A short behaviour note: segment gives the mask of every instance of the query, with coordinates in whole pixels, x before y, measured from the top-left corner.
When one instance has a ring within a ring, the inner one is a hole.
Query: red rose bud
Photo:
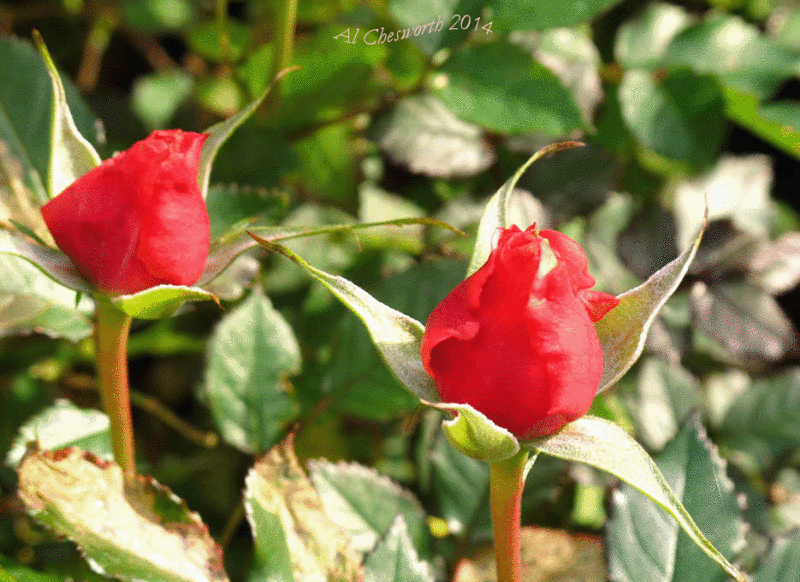
[[[537,232],[534,225],[525,231],[514,226],[501,232],[497,245],[484,265],[455,288],[431,313],[422,341],[421,356],[425,368],[434,380],[442,401],[470,405],[495,423],[521,438],[532,439],[548,435],[586,414],[595,396],[603,371],[603,354],[594,324],[619,303],[614,296],[590,290],[596,280],[589,274],[586,255],[576,242],[559,232],[548,230]]]
[[[197,182],[201,150],[207,135],[176,130],[153,132],[149,137],[113,157],[78,179],[42,208],[42,215],[57,245],[73,262],[87,279],[102,291],[112,294],[131,294],[160,284],[191,285],[200,278],[209,249],[210,227],[209,216]]]

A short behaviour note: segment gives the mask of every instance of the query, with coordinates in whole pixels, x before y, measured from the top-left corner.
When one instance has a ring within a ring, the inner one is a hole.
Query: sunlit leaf
[[[723,283],[711,286],[698,281],[692,288],[690,298],[694,322],[700,331],[722,344],[731,355],[744,361],[755,360],[778,361],[797,345],[794,326],[773,297],[751,284],[740,282]],[[726,322],[723,327],[718,322]]]
[[[348,536],[354,549],[365,552],[373,549],[380,539],[387,535],[396,517],[401,516],[408,525],[407,530],[419,552],[428,542],[425,514],[419,502],[414,496],[371,468],[355,464],[334,464],[324,461],[310,461],[309,466],[310,478],[323,503],[326,513]]]
[[[432,95],[408,96],[399,101],[389,114],[380,121],[374,131],[379,145],[395,162],[404,164],[413,172],[435,177],[451,178],[474,175],[486,169],[494,162],[495,156],[494,152],[484,137],[480,128],[460,119],[437,98]]]
[[[198,515],[189,511],[184,503],[168,490],[151,479],[138,476],[127,480],[121,469],[113,463],[100,461],[88,453],[72,448],[53,453],[33,451],[22,460],[18,470],[19,479],[18,494],[28,511],[41,523],[76,542],[88,558],[91,566],[100,573],[127,581],[174,582],[222,582],[228,580],[223,568],[221,550],[212,539]]]
[[[364,582],[434,582],[434,577],[427,563],[420,561],[412,545],[405,522],[402,516],[398,516],[395,520],[386,537],[366,559],[364,566]]]
[[[354,582],[361,579],[361,570],[357,554],[340,528],[326,513],[322,502],[299,465],[292,448],[292,440],[288,439],[275,447],[250,470],[245,481],[245,506],[256,544],[255,562],[249,580],[253,582],[331,580]]]
[[[552,435],[536,441],[525,442],[524,446],[538,452],[575,462],[581,462],[608,472],[636,488],[669,513],[700,548],[738,582],[744,582],[745,578],[709,541],[695,523],[664,477],[656,464],[642,447],[616,424],[595,417],[585,416]]]
[[[300,367],[300,350],[291,327],[274,307],[259,287],[255,287],[250,296],[239,306],[225,315],[211,336],[208,349],[208,359],[204,383],[204,392],[221,435],[228,443],[246,452],[262,452],[268,450],[278,441],[288,424],[295,418],[298,406],[288,383],[288,376],[296,374]]]
[[[48,450],[55,450],[67,447],[77,447],[106,460],[113,459],[108,417],[100,411],[89,409],[81,409],[66,400],[57,400],[54,404],[26,422],[20,427],[18,435],[7,455],[6,462],[16,468],[24,456],[30,443],[37,442],[40,448]]]
[[[116,296],[112,297],[111,301],[117,308],[133,317],[143,319],[161,319],[170,316],[187,301],[198,301],[217,300],[212,293],[198,287],[167,285],[158,285],[133,294]]]
[[[627,69],[643,68],[652,69],[658,66],[673,38],[692,23],[692,18],[683,6],[659,2],[655,2],[648,5],[634,18],[625,22],[620,28],[615,37],[614,52],[617,61]]]
[[[651,500],[629,485],[624,485],[612,494],[612,516],[606,531],[609,544],[611,578],[617,582],[637,582],[643,579],[654,582],[666,582],[690,580],[697,582],[717,582],[722,576],[716,564],[702,556],[702,551],[669,515],[654,508]],[[741,544],[744,525],[733,484],[726,474],[725,465],[695,417],[655,459],[676,496],[717,549],[730,559],[736,546]]]

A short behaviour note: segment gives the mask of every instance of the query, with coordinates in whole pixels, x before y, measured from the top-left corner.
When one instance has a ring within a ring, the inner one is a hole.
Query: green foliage
[[[651,503],[630,485],[624,485],[612,495],[612,517],[608,525],[608,534],[613,550],[610,556],[610,569],[613,580],[634,581],[645,577],[652,582],[674,580],[718,581],[722,579],[718,568],[702,555],[697,545],[683,532],[678,530],[677,523],[653,508]],[[665,478],[712,543],[730,559],[741,540],[744,528],[733,484],[727,476],[723,464],[695,419],[683,428],[656,458]],[[640,545],[625,543],[636,535],[649,543]]]
[[[540,450],[523,498],[523,525],[588,533],[609,559],[609,573],[596,568],[592,580],[722,581],[726,575],[703,551],[727,567],[739,563],[754,582],[796,582],[798,574],[800,500],[797,286],[800,281],[800,210],[795,199],[800,153],[800,10],[790,2],[750,0],[623,2],[612,0],[332,0],[299,3],[290,65],[298,66],[271,85],[280,1],[203,3],[175,0],[88,2],[47,3],[46,15],[17,2],[2,6],[3,21],[13,33],[0,39],[0,458],[0,582],[96,580],[75,549],[22,517],[25,511],[78,543],[91,562],[125,579],[338,580],[458,580],[478,564],[490,539],[487,462],[513,454],[520,445]],[[434,305],[488,257],[498,225],[536,223],[575,237],[586,251],[597,289],[620,295],[623,304],[597,325],[607,359],[603,383],[592,414],[552,439],[523,444],[466,406],[443,405],[417,357],[423,324]],[[93,291],[70,262],[55,250],[38,208],[81,173],[159,127],[209,132],[199,178],[211,217],[212,251],[196,287],[163,287],[113,301],[138,319],[172,317],[161,322],[135,321],[129,349],[139,470],[157,476],[201,514],[202,520],[165,491],[140,481],[135,493],[108,485],[114,468],[90,456],[28,452],[36,474],[14,472],[34,439],[44,452],[77,446],[104,460],[109,458],[107,418],[99,412],[92,341]],[[202,552],[173,551],[165,571],[155,558],[181,536]],[[49,68],[31,43],[31,27],[40,29],[56,64]],[[295,427],[310,480],[281,439]],[[125,544],[156,524],[144,559]],[[175,560],[194,556],[214,567],[194,577]],[[89,532],[96,522],[119,528],[104,538]],[[246,230],[291,260],[264,251]],[[445,220],[467,235],[440,228],[429,218]],[[123,515],[146,518],[126,525],[112,520]],[[238,526],[242,500],[250,532]],[[698,244],[706,201],[709,225]],[[362,223],[417,218],[365,228]],[[340,308],[329,289],[355,312]]]

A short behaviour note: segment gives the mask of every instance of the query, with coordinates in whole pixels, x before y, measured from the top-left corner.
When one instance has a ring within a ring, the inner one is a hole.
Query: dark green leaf
[[[714,77],[707,75],[701,76],[686,70],[679,70],[670,73],[663,79],[656,81],[650,73],[641,71],[630,71],[625,73],[619,92],[623,116],[631,132],[646,146],[658,154],[667,158],[700,166],[710,164],[716,155],[724,136],[725,124],[725,102],[721,87]]]
[[[766,440],[774,445],[776,449],[800,446],[800,369],[793,368],[767,379],[757,381],[734,400],[725,413],[721,428],[725,433],[734,434],[754,435]]]
[[[494,16],[493,22],[499,32],[507,32],[513,30],[543,30],[553,28],[570,26],[588,21],[621,0],[493,0],[492,5]]]
[[[401,387],[381,359],[362,323],[353,315],[348,315],[336,333],[335,355],[327,367],[326,384],[330,384],[334,406],[339,410],[364,418],[383,420],[411,411],[419,405],[419,399]],[[415,266],[402,274],[387,279],[371,290],[375,298],[402,312],[424,321],[435,305],[463,279],[464,266],[462,262],[440,261]]]
[[[257,286],[248,298],[239,306],[225,315],[213,333],[209,342],[207,367],[205,373],[204,388],[213,416],[223,438],[232,445],[246,452],[264,452],[277,442],[288,423],[294,419],[298,409],[294,396],[290,394],[287,376],[298,373],[300,365],[300,351],[292,329]]]
[[[645,579],[651,582],[719,582],[726,579],[717,565],[702,555],[702,551],[665,512],[653,507],[653,502],[629,485],[623,485],[612,496],[612,517],[607,527],[611,578],[618,582],[638,582]],[[744,524],[741,518],[733,483],[728,479],[723,462],[696,419],[684,428],[666,447],[656,460],[670,486],[698,526],[721,553],[730,559],[736,546],[741,544]]]
[[[438,515],[446,522],[449,533],[460,538],[467,536],[476,537],[491,535],[491,520],[488,503],[489,465],[460,453],[440,431],[429,454],[432,465],[432,484],[439,510]]]
[[[559,137],[573,130],[584,128],[581,114],[572,96],[551,71],[533,59],[520,48],[506,42],[499,41],[470,47],[457,53],[441,67],[441,75],[434,83],[438,95],[447,107],[461,118],[491,130],[504,133],[541,132]]]
[[[0,553],[0,582],[65,582],[64,577],[51,574],[41,573],[19,564],[15,563]]]

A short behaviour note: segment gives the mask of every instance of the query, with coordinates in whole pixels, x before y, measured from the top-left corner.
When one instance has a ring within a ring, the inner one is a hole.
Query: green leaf
[[[72,290],[90,294],[94,292],[93,288],[89,285],[69,258],[59,250],[39,244],[23,235],[0,228],[0,254],[15,256],[24,259],[36,267],[52,281]]]
[[[424,54],[431,58],[438,49],[454,46],[475,29],[483,36],[490,34],[479,28],[481,12],[485,2],[481,0],[445,0],[438,2],[432,2],[425,0],[388,0],[389,13],[400,26],[399,32],[402,36],[421,49]],[[419,32],[423,26],[426,32]],[[406,36],[405,29],[410,30]]]
[[[413,172],[435,177],[449,178],[475,175],[487,169],[495,160],[495,153],[483,136],[480,128],[459,119],[432,94],[411,95],[402,99],[392,108],[391,112],[380,120],[373,131],[377,142],[393,161],[405,165]]]
[[[223,438],[230,444],[246,452],[262,452],[271,448],[279,439],[286,427],[296,417],[298,406],[295,397],[289,393],[288,376],[299,372],[301,360],[300,351],[292,329],[259,288],[255,287],[250,296],[239,306],[224,316],[210,337],[204,387],[212,414]]]
[[[9,335],[24,335],[32,333],[42,333],[51,337],[64,337],[74,342],[89,336],[92,332],[91,314],[93,306],[91,299],[83,298],[76,306],[76,293],[56,283],[28,262],[13,256],[8,256],[0,253],[0,336]],[[0,230],[0,246],[4,233]]]
[[[672,186],[673,209],[677,230],[677,244],[681,249],[693,241],[704,220],[698,209],[698,200],[705,198],[708,204],[708,220],[729,220],[735,228],[762,239],[768,238],[773,214],[771,192],[774,176],[771,159],[765,155],[732,156],[727,154],[720,157],[716,164],[706,172],[689,180],[682,180]]]
[[[362,322],[353,314],[348,314],[334,333],[333,358],[325,367],[325,375],[322,383],[330,388],[329,395],[336,410],[365,419],[384,421],[412,411],[419,406],[419,400],[399,383],[382,360]],[[400,274],[386,278],[370,289],[374,298],[416,319],[424,321],[436,305],[463,279],[464,262],[446,260],[417,264]]]
[[[166,127],[182,103],[189,99],[193,92],[194,78],[187,72],[181,69],[156,72],[138,78],[134,83],[131,98],[131,107],[142,122],[150,131]]]
[[[713,76],[696,74],[686,69],[681,69],[667,74],[663,79],[656,81],[648,71],[629,71],[624,74],[619,93],[623,116],[630,130],[644,145],[660,155],[673,160],[703,166],[713,162],[725,134],[725,101],[721,86]]]
[[[497,426],[469,405],[441,403],[433,381],[424,370],[419,353],[424,327],[416,320],[380,302],[365,291],[342,277],[330,275],[313,267],[287,248],[253,235],[259,244],[282,254],[302,267],[314,278],[322,283],[362,320],[367,328],[375,345],[386,363],[398,379],[404,385],[425,404],[457,416],[445,424],[448,434],[465,454],[475,455],[479,458],[493,460],[508,458],[520,450],[516,438],[506,430]]]
[[[601,12],[608,9],[621,0],[495,0],[491,3],[493,10],[493,22],[499,32],[506,32],[514,30],[542,30],[575,25],[591,20]]]
[[[321,460],[309,462],[308,466],[310,479],[322,501],[327,515],[347,534],[354,549],[361,552],[371,551],[382,537],[386,536],[396,517],[400,516],[410,531],[410,538],[419,552],[425,551],[428,543],[426,516],[422,506],[414,496],[371,468],[352,463],[339,463],[335,464]]]
[[[234,62],[240,60],[246,53],[252,40],[252,33],[251,28],[236,20],[227,18],[225,22],[225,30],[228,37],[227,52],[223,47],[225,46],[220,37],[220,27],[216,20],[208,20],[189,33],[187,39],[191,47],[204,57],[215,62]]]
[[[792,322],[783,311],[777,300],[753,284],[741,282],[722,283],[710,286],[698,281],[692,288],[690,300],[695,328],[724,346],[728,354],[744,362],[758,360],[772,362],[780,361],[797,345],[796,332]],[[718,324],[725,321],[724,327]]]
[[[713,562],[704,558],[701,550],[679,527],[677,522],[661,511],[654,511],[651,500],[629,485],[622,485],[612,496],[612,516],[606,529],[609,546],[609,566],[611,578],[619,582],[637,582],[644,579],[654,582],[678,582],[690,580],[694,582],[718,582],[723,575]],[[733,484],[726,475],[724,463],[702,429],[696,416],[667,446],[655,459],[667,482],[700,529],[708,534],[709,540],[726,558],[730,559],[736,546],[741,544],[744,527]]]
[[[800,159],[800,133],[797,106],[793,105],[775,104],[759,106],[759,101],[755,95],[729,87],[724,87],[727,117],[766,141],[795,158]]]
[[[359,560],[348,539],[334,521],[326,514],[323,503],[297,462],[290,437],[278,445],[255,464],[246,477],[244,499],[248,520],[251,526],[256,546],[254,563],[248,582],[304,582],[308,580],[334,580],[338,582],[355,582],[360,579]]]
[[[17,564],[5,556],[0,553],[0,582],[65,582],[65,577],[56,575],[41,573],[24,566]]]
[[[692,23],[692,18],[683,7],[665,3],[656,2],[646,6],[638,16],[625,22],[619,29],[615,37],[614,54],[617,61],[626,69],[644,68],[649,69],[654,69],[658,67],[669,45],[673,38]]]
[[[52,84],[42,57],[27,42],[5,35],[0,38],[0,78],[4,79],[0,87],[0,142],[6,142],[12,156],[21,162],[26,187],[33,195],[32,201],[38,208],[50,199],[46,184],[50,183],[51,145],[51,120],[54,103]],[[75,120],[83,131],[83,135],[91,135],[95,119],[69,81],[63,80],[67,101],[75,116]]]
[[[278,80],[293,69],[286,69],[277,76],[257,98],[236,114],[206,130],[209,135],[202,148],[198,177],[198,181],[204,200],[207,196],[213,161],[220,148],[232,133],[254,113]]]
[[[634,382],[618,386],[616,392],[626,405],[634,421],[637,436],[650,450],[661,450],[677,433],[684,420],[691,411],[700,407],[700,393],[698,380],[687,370],[675,362],[668,363],[656,358],[649,357],[643,360],[640,365]]]
[[[170,316],[187,301],[197,301],[216,300],[213,294],[198,287],[166,285],[160,285],[132,294],[111,297],[111,302],[119,309],[131,316],[142,319],[162,319]]]
[[[434,582],[434,577],[427,563],[420,561],[411,543],[405,522],[402,517],[398,515],[386,537],[365,560],[364,582]]]
[[[18,469],[18,495],[30,513],[40,522],[57,533],[68,537],[79,545],[93,569],[102,574],[126,581],[173,582],[221,582],[229,580],[223,570],[221,550],[212,539],[198,515],[189,511],[184,503],[168,490],[149,478],[138,476],[128,480],[116,464],[98,460],[89,454],[70,447],[53,453],[33,451],[24,458]]]
[[[738,582],[744,582],[746,578],[709,541],[695,523],[680,500],[672,490],[658,467],[643,448],[617,425],[596,417],[586,416],[566,426],[560,431],[543,439],[525,442],[524,446],[538,452],[575,462],[581,462],[608,472],[636,488],[669,513],[700,548]]]
[[[338,121],[352,113],[373,109],[382,92],[381,85],[373,76],[374,71],[384,62],[388,53],[387,42],[370,45],[360,36],[356,44],[351,44],[335,37],[343,32],[341,25],[332,23],[327,26],[319,27],[313,35],[305,35],[303,42],[296,43],[291,63],[300,69],[281,83],[281,104],[272,117],[273,123],[279,130],[296,132],[312,126],[319,126]],[[257,94],[261,89],[268,74],[272,56],[271,47],[265,45],[250,57],[241,72],[252,94]],[[369,31],[361,28],[360,35]],[[377,33],[372,33],[370,40],[374,35],[378,41]]]
[[[699,73],[716,73],[725,85],[735,90],[753,94],[763,99],[775,92],[781,81],[796,74],[799,59],[788,50],[774,43],[762,34],[755,25],[746,23],[740,16],[717,16],[682,31],[671,43],[665,56],[666,65],[673,67],[690,67]]]
[[[531,156],[515,173],[490,199],[486,205],[480,220],[476,242],[467,271],[467,276],[472,275],[487,261],[492,250],[494,239],[497,229],[501,227],[506,228],[510,227],[509,210],[510,200],[518,181],[530,166],[539,159],[551,153],[582,146],[580,142],[558,142],[541,149]],[[530,225],[517,225],[526,228]]]
[[[649,329],[658,312],[667,300],[675,291],[688,270],[689,266],[697,251],[705,226],[703,225],[693,244],[674,260],[655,273],[643,284],[618,296],[620,303],[595,325],[603,351],[604,359],[604,369],[598,392],[605,390],[617,382],[639,357],[643,350]]]
[[[732,435],[742,435],[745,439],[766,441],[773,451],[777,452],[794,449],[800,445],[800,368],[793,367],[785,371],[755,382],[735,398],[724,413],[720,428],[726,439]],[[727,393],[733,390],[729,387],[725,387]]]
[[[467,47],[456,54],[442,66],[440,74],[433,82],[438,96],[446,106],[460,118],[491,130],[504,133],[542,132],[554,136],[560,136],[583,127],[581,113],[572,96],[553,73],[517,46],[503,41]]]
[[[331,275],[313,267],[300,257],[285,247],[274,243],[264,238],[252,235],[257,242],[266,248],[282,254],[303,268],[310,275],[323,284],[363,321],[383,359],[401,383],[423,401],[435,402],[439,400],[433,381],[424,370],[419,353],[422,335],[424,331],[423,325],[416,320],[376,300],[368,293],[343,277]]]
[[[491,535],[491,520],[488,501],[489,473],[489,464],[460,453],[443,434],[438,433],[429,454],[432,467],[432,485],[440,516],[445,522],[450,533],[458,537],[471,536]],[[441,424],[440,415],[432,410],[430,414],[437,414],[436,423]]]
[[[47,450],[57,450],[66,447],[76,447],[89,452],[102,459],[109,460],[113,459],[108,417],[100,411],[89,409],[80,409],[67,400],[57,400],[54,404],[36,415],[20,427],[18,434],[6,458],[7,464],[16,468],[22,460],[31,442],[37,442],[40,448]]]
[[[800,578],[800,532],[795,532],[792,536],[775,540],[770,553],[761,567],[754,575],[753,582],[784,582]]]
[[[40,35],[34,30],[33,37],[44,60],[52,82],[53,98],[50,133],[51,143],[48,189],[51,198],[57,195],[78,178],[99,165],[102,161],[93,146],[81,135],[76,126],[66,98],[65,91],[55,66]]]

